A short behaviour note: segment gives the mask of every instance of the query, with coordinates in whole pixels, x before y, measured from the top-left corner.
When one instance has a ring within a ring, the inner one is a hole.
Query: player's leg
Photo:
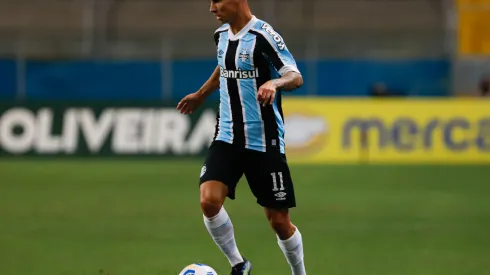
[[[223,206],[225,200],[227,196],[234,199],[235,188],[242,174],[241,165],[237,157],[233,158],[234,153],[238,154],[231,145],[221,142],[214,142],[210,148],[204,165],[201,172],[200,183],[200,203],[203,214],[204,223],[209,233],[217,245],[224,254],[232,266],[238,265],[244,261],[237,247],[234,235],[234,230],[233,225],[228,214]]]
[[[294,226],[290,220],[289,209],[286,208],[282,209],[270,208],[264,207],[266,215],[271,227],[274,231],[278,237],[280,239],[284,240],[288,239],[293,236],[296,230],[295,226]]]
[[[214,180],[210,180],[205,182],[200,185],[200,204],[203,215],[210,218],[218,215],[220,211],[223,207],[225,200],[228,195],[228,187],[224,182]]]
[[[302,275],[306,274],[304,262],[304,258],[302,236],[298,228],[291,222],[290,218],[289,209],[296,206],[294,188],[288,165],[285,156],[277,152],[263,153],[250,151],[247,155],[247,165],[245,173],[250,187],[259,204],[265,208],[266,216],[273,230],[276,234],[278,245],[283,252],[290,266],[293,275]]]
[[[224,183],[217,181],[207,181],[201,185],[200,189],[201,197],[200,201],[203,214],[204,223],[209,233],[217,245],[227,258],[231,266],[234,266],[244,261],[243,258],[239,252],[234,235],[234,228],[229,216],[224,207],[223,204],[228,193],[228,188]]]
[[[290,267],[293,275],[302,275],[306,274],[304,259],[302,236],[298,228],[291,222],[288,209],[265,208],[266,214],[272,228],[276,233],[278,245],[283,252]]]

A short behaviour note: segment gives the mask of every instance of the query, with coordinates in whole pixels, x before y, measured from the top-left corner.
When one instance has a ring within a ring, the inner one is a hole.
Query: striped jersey
[[[214,36],[217,48],[217,59],[220,70],[220,101],[217,125],[214,139],[241,146],[252,150],[264,152],[275,150],[285,153],[284,124],[281,102],[281,91],[277,91],[273,104],[264,106],[257,100],[258,89],[269,80],[281,77],[285,73],[292,71],[299,73],[296,62],[287,47],[282,37],[267,23],[254,17],[241,31],[234,35],[227,23],[215,31]]]

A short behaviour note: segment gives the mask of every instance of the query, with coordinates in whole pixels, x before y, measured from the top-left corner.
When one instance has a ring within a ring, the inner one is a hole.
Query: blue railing
[[[148,61],[26,61],[20,68],[15,60],[0,60],[0,99],[10,99],[19,98],[37,100],[157,100],[165,99],[174,100],[198,89],[208,78],[217,63],[214,59],[202,60],[174,61],[170,64]],[[310,63],[299,61],[298,66],[304,75],[305,85],[290,95],[358,96],[367,96],[373,84],[380,82],[385,83],[389,88],[410,96],[445,96],[449,94],[450,63],[442,58],[432,60],[321,60]]]

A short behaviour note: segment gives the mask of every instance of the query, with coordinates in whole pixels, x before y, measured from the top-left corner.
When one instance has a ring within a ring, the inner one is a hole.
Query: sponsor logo
[[[306,154],[316,152],[326,145],[327,135],[329,131],[329,125],[325,118],[319,115],[312,114],[305,112],[292,112],[285,115],[285,133],[286,131],[285,139],[288,153],[295,154]]]
[[[388,100],[380,102],[375,100],[309,99],[288,99],[283,102],[286,132],[286,152],[290,155],[289,162],[294,163],[412,163],[490,163],[490,129],[489,102],[457,99],[431,100]]]
[[[259,73],[257,68],[254,70],[229,70],[225,69],[222,67],[220,67],[220,76],[224,78],[243,79],[254,79],[259,77]]]
[[[421,123],[409,117],[400,117],[389,123],[386,119],[378,118],[367,119],[357,118],[350,118],[344,125],[342,133],[342,148],[349,149],[355,144],[359,144],[363,147],[376,147],[383,149],[392,147],[398,151],[407,152],[419,150],[432,150],[436,144],[441,144],[446,149],[455,152],[462,152],[474,148],[481,152],[490,152],[490,117],[485,117],[478,120],[472,120],[462,117],[456,117],[445,119],[440,119],[436,118],[430,119],[425,123]],[[353,132],[360,133],[360,139],[353,139]],[[375,136],[371,135],[375,132]]]
[[[283,39],[269,24],[265,23],[262,27],[273,39],[276,44],[281,51],[285,49],[286,47],[285,43]]]
[[[221,49],[218,49],[217,56],[218,54],[218,58],[222,58],[224,53],[225,52]]]
[[[275,199],[279,201],[282,200],[286,200],[286,195],[288,195],[284,192],[278,192],[280,193],[276,193],[274,196],[277,198]]]
[[[216,122],[216,113],[212,110],[205,110],[194,126],[189,117],[181,114],[176,110],[164,108],[160,109],[144,108],[107,108],[98,113],[89,108],[68,108],[62,111],[46,108],[35,110],[16,107],[0,112],[0,151],[17,155],[29,153],[46,154],[63,154],[68,155],[80,153],[95,155],[100,154],[133,155],[137,154],[146,155],[195,155],[205,151],[213,140]]]

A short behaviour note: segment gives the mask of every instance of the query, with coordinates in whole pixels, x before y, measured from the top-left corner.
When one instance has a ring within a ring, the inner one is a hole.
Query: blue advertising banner
[[[185,60],[173,61],[169,67],[158,61],[28,61],[25,65],[25,74],[19,78],[25,80],[26,99],[57,100],[135,100],[176,100],[200,88],[209,77],[216,66],[214,58],[204,60]],[[383,83],[390,89],[407,96],[444,96],[448,94],[449,88],[450,63],[443,59],[427,60],[321,60],[308,64],[303,61],[298,61],[298,67],[303,75],[305,82],[303,87],[286,95],[297,96],[311,95],[324,96],[368,96],[373,86],[378,83]],[[0,64],[0,98],[13,99],[18,88],[16,82],[17,74],[15,61],[3,60]],[[215,93],[211,99],[217,99],[219,94]]]

